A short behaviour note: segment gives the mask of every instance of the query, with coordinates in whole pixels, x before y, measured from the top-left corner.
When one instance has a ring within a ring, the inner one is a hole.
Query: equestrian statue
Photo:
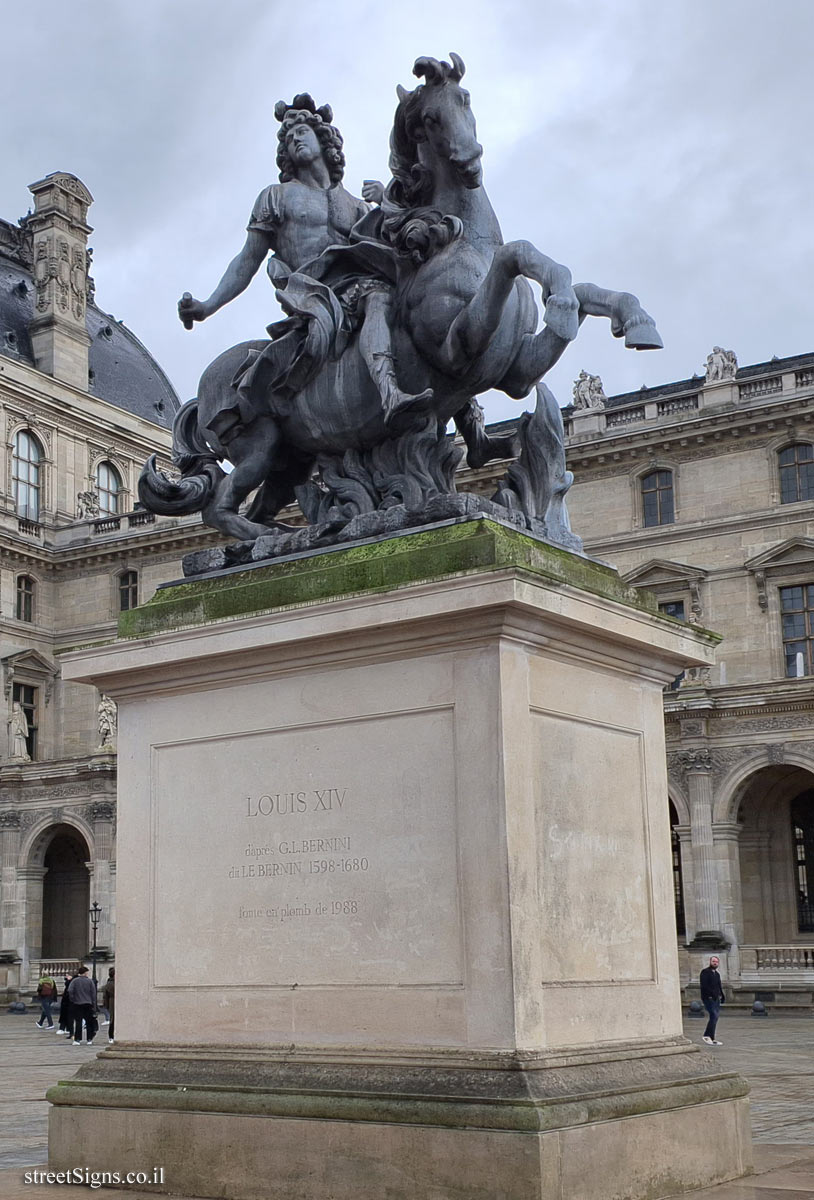
[[[482,154],[459,55],[449,62],[421,57],[412,68],[421,82],[412,91],[400,87],[390,142],[391,181],[365,181],[361,200],[343,188],[343,142],[329,105],[318,107],[307,92],[277,103],[279,182],[262,190],[251,212],[245,243],[207,301],[183,296],[178,314],[188,329],[243,292],[264,261],[285,318],[269,326],[268,338],[239,344],[225,351],[203,372],[197,398],[181,407],[172,430],[175,477],[158,469],[154,456],[143,468],[138,492],[146,508],[165,515],[201,512],[204,522],[239,541],[226,561],[253,561],[483,510],[577,551],[582,543],[570,529],[564,497],[574,477],[566,469],[560,406],[542,381],[589,315],[609,318],[612,333],[636,350],[662,347],[656,325],[632,294],[571,281],[570,272],[525,240],[505,242],[482,181]],[[536,404],[509,436],[489,436],[477,397],[493,387],[518,400],[535,391]],[[463,451],[447,427],[457,426],[471,467],[509,460],[492,498],[457,494],[454,477]],[[297,501],[307,523],[305,529],[277,521],[280,510]],[[541,288],[545,317],[540,330],[531,280]]]

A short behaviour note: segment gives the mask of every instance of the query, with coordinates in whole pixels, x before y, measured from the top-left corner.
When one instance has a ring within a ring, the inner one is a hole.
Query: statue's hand
[[[187,291],[182,297],[178,304],[178,315],[184,326],[188,330],[192,328],[194,322],[205,320],[208,314],[203,303],[195,299]]]
[[[381,204],[384,197],[384,186],[379,180],[364,180],[362,188],[362,196],[365,201],[372,204]]]

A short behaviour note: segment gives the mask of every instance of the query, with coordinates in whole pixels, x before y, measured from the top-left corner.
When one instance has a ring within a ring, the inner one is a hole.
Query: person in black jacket
[[[720,976],[718,972],[719,960],[718,956],[712,956],[709,961],[709,966],[703,969],[700,973],[701,1000],[708,1013],[709,1019],[703,1037],[705,1043],[713,1045],[723,1045],[715,1037],[718,1018],[721,1005],[724,1001],[724,995]]]

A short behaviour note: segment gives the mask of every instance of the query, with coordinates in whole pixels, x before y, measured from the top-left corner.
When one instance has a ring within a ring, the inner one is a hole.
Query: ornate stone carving
[[[0,830],[4,829],[15,830],[21,828],[21,814],[17,811],[4,811],[0,813]]]
[[[675,759],[678,766],[687,774],[695,772],[710,772],[713,766],[711,752],[707,749],[684,750],[676,752]]]
[[[767,751],[768,761],[773,764],[782,764],[785,760],[785,746],[781,743],[776,743],[768,746]]]
[[[111,802],[105,801],[101,801],[88,806],[86,810],[88,819],[92,822],[97,821],[110,821],[114,820],[116,813],[115,805]]]
[[[601,376],[588,374],[583,368],[573,386],[573,400],[574,408],[578,410],[592,409],[604,410],[607,400],[602,383]]]
[[[737,371],[737,358],[733,351],[723,349],[719,346],[714,346],[712,352],[707,356],[706,365],[706,382],[708,383],[734,379]]]
[[[77,501],[76,516],[78,520],[86,520],[98,518],[99,514],[99,499],[97,491],[89,490],[77,492]]]

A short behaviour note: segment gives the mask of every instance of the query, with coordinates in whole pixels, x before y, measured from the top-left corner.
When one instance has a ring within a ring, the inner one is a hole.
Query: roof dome
[[[162,427],[169,428],[180,405],[179,398],[165,373],[141,342],[124,324],[100,310],[90,299],[87,306],[87,330],[90,337],[88,390],[108,403]],[[35,366],[28,326],[34,316],[35,289],[32,275],[30,238],[26,237],[25,224],[15,226],[0,220],[0,355]]]

